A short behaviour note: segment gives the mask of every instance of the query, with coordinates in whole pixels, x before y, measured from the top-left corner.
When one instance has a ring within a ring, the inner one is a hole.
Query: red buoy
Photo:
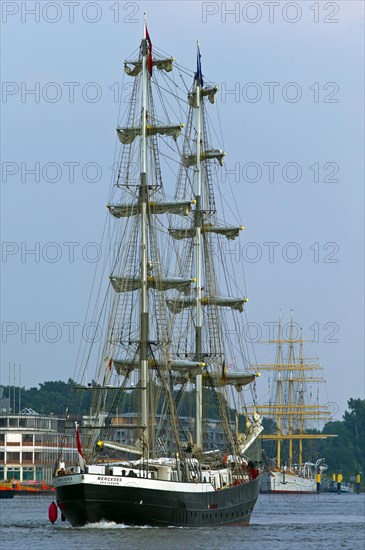
[[[53,502],[52,502],[49,507],[48,512],[48,516],[51,523],[54,524],[57,519],[58,515],[58,512],[56,504]]]

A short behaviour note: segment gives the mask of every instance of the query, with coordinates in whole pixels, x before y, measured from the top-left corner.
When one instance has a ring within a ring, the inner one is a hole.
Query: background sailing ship
[[[259,413],[271,420],[272,433],[266,432],[260,436],[262,440],[276,442],[271,448],[275,454],[270,453],[266,471],[261,480],[260,492],[287,493],[311,493],[317,491],[317,475],[325,472],[327,468],[324,458],[317,458],[314,462],[305,455],[310,452],[305,447],[305,442],[334,437],[334,435],[319,433],[318,428],[331,419],[334,411],[330,405],[319,402],[318,386],[326,380],[314,374],[323,368],[316,362],[316,358],[306,358],[303,353],[303,346],[305,342],[298,333],[298,325],[291,320],[288,332],[284,337],[280,318],[278,325],[278,337],[265,343],[277,345],[276,361],[270,364],[266,363],[257,365],[259,369],[268,373],[271,388],[269,404],[260,404]]]
[[[241,293],[234,274],[239,265],[227,265],[225,242],[237,238],[243,226],[228,224],[223,213],[226,191],[217,185],[218,170],[223,165],[224,151],[211,145],[218,138],[210,126],[209,108],[214,104],[218,87],[203,78],[198,46],[196,73],[177,65],[177,80],[173,72],[175,59],[155,50],[146,28],[140,48],[124,66],[126,74],[133,79],[133,89],[126,112],[116,132],[122,147],[118,153],[118,167],[108,206],[111,222],[108,230],[110,241],[118,243],[108,272],[110,283],[105,295],[97,296],[97,304],[102,306],[96,320],[107,324],[105,343],[92,355],[97,343],[85,355],[83,374],[89,371],[93,359],[99,367],[90,389],[92,396],[91,412],[77,432],[80,465],[65,464],[60,453],[60,463],[54,479],[58,506],[73,526],[104,519],[121,523],[163,525],[203,525],[248,523],[259,492],[260,452],[256,440],[262,429],[260,416],[254,410],[250,420],[245,404],[243,387],[254,381],[256,375],[247,371],[248,362],[244,342],[239,336],[246,297]],[[218,430],[222,438],[212,446],[208,436]],[[76,387],[71,412],[80,401],[80,391]],[[213,418],[217,429],[208,431]],[[235,414],[247,412],[244,421]],[[183,133],[183,144],[179,145],[179,135]],[[185,83],[193,78],[190,90]]]

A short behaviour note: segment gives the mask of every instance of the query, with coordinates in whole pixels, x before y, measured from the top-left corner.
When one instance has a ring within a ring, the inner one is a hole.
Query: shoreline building
[[[9,411],[8,407],[2,406],[0,412],[0,480],[41,481],[51,483],[55,465],[59,459],[59,449],[63,448],[62,459],[76,463],[77,459],[76,437],[64,434],[65,419],[56,417],[52,415],[42,415],[31,409],[26,408],[16,414]]]

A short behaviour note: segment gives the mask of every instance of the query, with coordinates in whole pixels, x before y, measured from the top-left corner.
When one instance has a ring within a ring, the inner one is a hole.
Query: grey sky
[[[337,403],[342,414],[349,397],[364,397],[363,184],[364,119],[363,102],[364,2],[99,2],[8,2],[2,2],[2,238],[2,332],[1,383],[8,384],[9,363],[22,364],[22,385],[29,387],[43,381],[72,378],[95,264],[94,259],[104,222],[118,118],[118,105],[115,95],[122,90],[122,62],[140,43],[144,8],[148,10],[148,25],[153,44],[172,55],[183,65],[194,69],[196,38],[200,39],[203,74],[219,85],[221,122],[227,154],[226,163],[245,229],[239,248],[229,251],[237,255],[237,261],[244,261],[249,301],[247,308],[248,321],[261,339],[269,338],[269,327],[282,310],[283,322],[289,322],[291,308],[305,338],[316,341],[309,346],[310,355],[320,357],[327,383],[327,399]],[[256,346],[258,360],[273,360],[275,350]],[[258,393],[264,396],[267,388],[264,378],[258,382]]]

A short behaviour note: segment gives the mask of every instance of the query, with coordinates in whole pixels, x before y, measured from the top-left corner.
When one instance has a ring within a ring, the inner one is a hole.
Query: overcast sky
[[[364,157],[364,82],[363,78],[364,16],[362,1],[330,2],[83,2],[2,2],[1,64],[2,68],[2,202],[2,280],[1,291],[2,331],[1,384],[9,383],[9,364],[21,367],[21,384],[29,387],[48,380],[72,378],[95,264],[94,260],[104,223],[118,119],[118,95],[122,91],[122,62],[141,42],[143,11],[147,8],[149,31],[154,44],[194,70],[196,39],[201,43],[203,74],[219,85],[221,122],[227,154],[226,161],[245,230],[238,251],[238,261],[244,261],[249,301],[247,313],[253,339],[268,339],[281,310],[284,324],[290,320],[290,311],[310,343],[309,356],[320,358],[328,384],[324,399],[338,404],[340,418],[350,397],[364,397]],[[260,361],[273,361],[275,351],[257,344],[256,353]],[[259,393],[265,395],[268,383],[262,378]]]

